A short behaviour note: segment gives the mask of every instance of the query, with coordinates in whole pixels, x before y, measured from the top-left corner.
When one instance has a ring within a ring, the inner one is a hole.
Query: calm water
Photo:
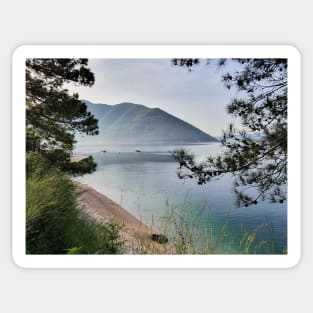
[[[192,222],[196,221],[197,228],[201,229],[201,233],[209,234],[217,242],[215,253],[238,253],[238,247],[245,231],[252,232],[257,229],[256,236],[252,246],[263,246],[262,242],[267,241],[266,247],[257,249],[258,253],[280,253],[282,249],[287,248],[287,204],[274,204],[265,202],[245,208],[237,208],[235,204],[235,196],[233,190],[233,180],[231,176],[225,176],[202,186],[197,185],[196,180],[179,180],[176,174],[177,164],[172,158],[169,152],[175,149],[184,147],[195,154],[198,160],[203,160],[206,156],[217,154],[220,150],[220,143],[210,143],[197,145],[175,146],[155,145],[151,146],[113,145],[105,146],[106,153],[100,152],[105,147],[93,146],[78,146],[76,150],[77,154],[92,154],[98,165],[96,172],[86,175],[79,180],[111,198],[144,222],[157,228],[162,228],[162,217],[168,216],[170,211],[178,212],[183,215],[185,220]],[[139,148],[141,152],[134,152]]]

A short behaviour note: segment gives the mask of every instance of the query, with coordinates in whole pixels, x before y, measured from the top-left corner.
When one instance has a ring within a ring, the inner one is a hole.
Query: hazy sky
[[[173,66],[169,59],[89,59],[89,66],[95,75],[95,84],[91,88],[83,87],[69,87],[71,91],[77,91],[81,99],[85,99],[95,103],[115,104],[123,102],[130,102],[144,105],[151,108],[158,107],[165,111],[178,117],[208,133],[215,136],[219,136],[229,123],[234,120],[226,111],[226,106],[230,101],[233,96],[232,92],[226,89],[221,81],[221,76],[224,70],[219,69],[214,65],[205,66],[205,60],[190,73],[187,69]]]

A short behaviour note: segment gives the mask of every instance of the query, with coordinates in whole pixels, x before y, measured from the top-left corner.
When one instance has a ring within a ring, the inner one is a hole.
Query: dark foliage
[[[240,118],[243,127],[243,131],[237,132],[231,124],[228,130],[224,132],[222,143],[226,151],[217,157],[209,157],[206,162],[197,165],[193,156],[183,150],[176,151],[172,154],[180,164],[180,170],[178,174],[180,178],[197,178],[200,186],[215,177],[227,173],[235,174],[235,191],[238,197],[238,205],[245,205],[256,204],[259,199],[269,199],[274,202],[284,202],[286,198],[287,168],[287,59],[235,59],[229,60],[222,59],[217,60],[219,67],[227,62],[233,62],[237,64],[238,70],[223,75],[222,79],[227,89],[235,88],[238,94],[227,107],[228,113]],[[194,65],[199,63],[199,59],[174,59],[173,64],[181,66],[186,66],[189,70]],[[248,189],[257,189],[257,194],[252,196]]]
[[[87,67],[88,63],[88,59],[26,59],[26,148],[27,152],[36,152],[41,154],[48,160],[63,170],[71,169],[70,162],[70,158],[75,142],[75,134],[79,132],[88,135],[94,135],[98,134],[98,128],[97,121],[91,113],[87,111],[87,107],[79,98],[78,94],[70,95],[67,89],[64,88],[64,84],[70,82],[86,86],[92,86],[94,82],[94,75]],[[96,165],[90,162],[91,168],[86,171],[89,172]],[[78,169],[78,173],[82,173],[86,166],[81,169]]]

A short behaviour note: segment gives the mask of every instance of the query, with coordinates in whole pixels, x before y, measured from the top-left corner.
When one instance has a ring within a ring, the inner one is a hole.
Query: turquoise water
[[[199,245],[203,240],[200,234],[204,237],[213,237],[215,253],[238,253],[238,248],[245,232],[252,233],[256,230],[256,236],[250,249],[247,253],[281,253],[283,249],[287,248],[287,204],[274,204],[266,202],[261,202],[253,206],[241,208],[236,207],[233,189],[233,177],[225,176],[202,186],[197,185],[196,180],[179,180],[176,174],[177,164],[173,159],[169,152],[177,148],[185,148],[194,153],[198,160],[203,160],[206,156],[216,154],[221,151],[219,142],[206,144],[178,146],[156,145],[143,145],[139,147],[130,145],[90,146],[80,146],[75,149],[77,154],[92,154],[98,165],[96,172],[86,175],[78,180],[106,195],[147,224],[162,229],[163,217],[169,215],[171,211],[183,216],[186,221],[196,223],[199,233]],[[142,151],[136,153],[136,148]],[[104,148],[107,152],[100,152]],[[240,249],[241,253],[246,252]]]

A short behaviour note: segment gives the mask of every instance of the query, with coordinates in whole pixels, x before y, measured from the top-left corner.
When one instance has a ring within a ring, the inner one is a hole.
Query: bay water
[[[97,169],[94,173],[85,175],[78,180],[110,198],[148,225],[155,229],[162,230],[169,216],[177,214],[184,219],[184,222],[192,224],[197,228],[200,234],[198,240],[201,246],[210,239],[214,253],[221,254],[254,253],[268,254],[287,253],[287,203],[272,203],[265,201],[246,207],[236,207],[236,196],[233,190],[234,176],[226,175],[216,178],[204,185],[198,185],[196,179],[190,179],[182,180],[177,177],[178,164],[171,155],[172,150],[183,148],[193,153],[199,161],[205,160],[206,156],[219,154],[222,148],[220,143],[204,143],[206,144],[174,145],[167,145],[161,144],[136,146],[132,145],[81,145],[76,147],[75,153],[81,155],[92,155],[97,163]]]

